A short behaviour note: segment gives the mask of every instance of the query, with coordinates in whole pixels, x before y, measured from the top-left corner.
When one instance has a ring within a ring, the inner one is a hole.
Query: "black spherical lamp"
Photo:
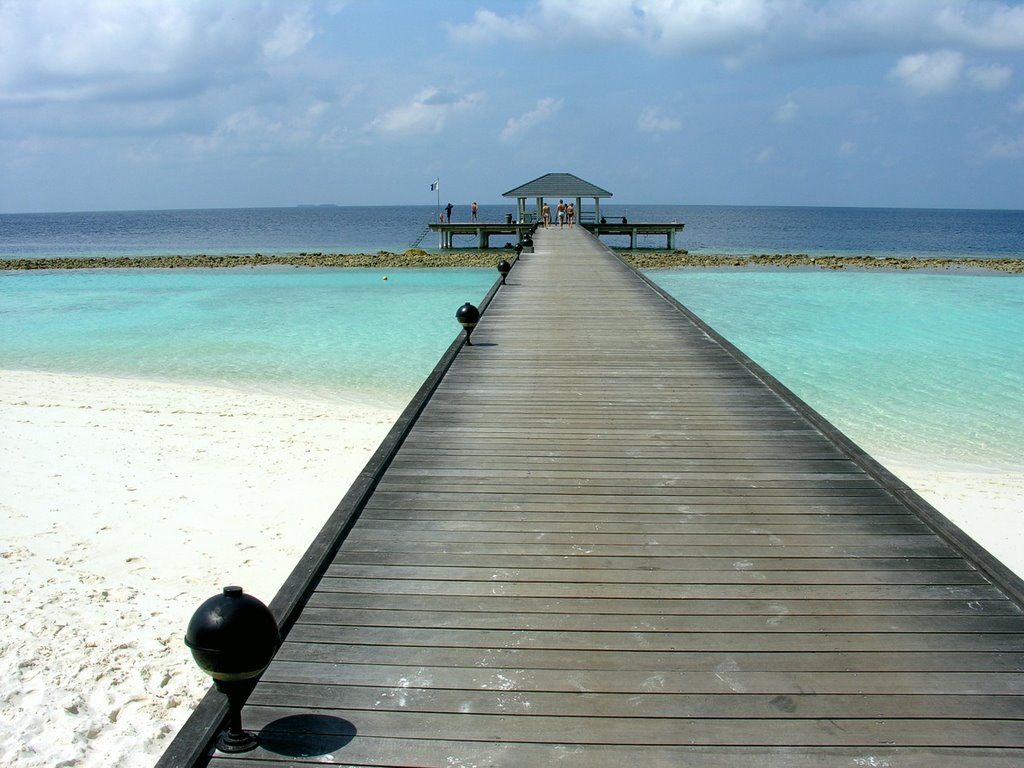
[[[477,307],[468,302],[458,308],[455,316],[457,320],[466,332],[466,341],[467,345],[472,345],[470,338],[472,331],[476,326],[480,317],[480,313]]]
[[[506,279],[510,272],[512,267],[510,263],[506,260],[501,260],[497,265],[497,270],[501,276],[501,280],[503,285],[506,283]]]
[[[267,668],[281,642],[277,625],[270,610],[259,599],[243,593],[241,586],[227,586],[222,593],[206,600],[195,612],[188,625],[184,640],[199,667],[213,678],[216,688],[227,696],[229,704],[229,726],[218,740],[217,747],[221,752],[236,753],[252,750],[258,745],[258,739],[241,728],[241,710],[254,679]]]

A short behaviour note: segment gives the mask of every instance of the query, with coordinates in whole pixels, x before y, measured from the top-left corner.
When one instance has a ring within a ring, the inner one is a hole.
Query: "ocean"
[[[128,256],[250,253],[351,252],[403,251],[411,246],[437,218],[436,206],[381,206],[347,207],[323,206],[316,207],[25,214],[0,214],[0,259],[94,256]],[[630,206],[602,204],[602,214],[610,220],[677,222],[685,223],[679,246],[697,254],[806,253],[812,255],[847,255],[1024,258],[1024,211],[708,206]],[[481,205],[479,214],[481,221],[502,221],[515,205]],[[455,206],[452,221],[468,221],[468,205]],[[640,239],[640,247],[663,247],[664,237]],[[456,246],[474,247],[475,237],[456,239]],[[431,234],[421,243],[424,248],[437,247],[436,235]],[[614,247],[629,245],[627,240],[606,239]]]
[[[454,310],[465,301],[480,301],[496,277],[495,271],[474,269],[324,270],[276,268],[215,270],[113,270],[0,272],[0,367],[204,383],[313,397],[367,401],[401,409],[457,333]],[[1004,274],[746,269],[652,271],[652,277],[868,450],[938,465],[991,469],[1020,466],[1024,439],[1024,278]],[[318,208],[0,215],[0,258],[114,255],[329,252],[405,250],[434,216],[434,207]],[[607,216],[686,222],[680,245],[694,252],[1024,258],[1024,212],[668,206],[601,206]],[[482,206],[481,218],[503,218],[508,206]]]

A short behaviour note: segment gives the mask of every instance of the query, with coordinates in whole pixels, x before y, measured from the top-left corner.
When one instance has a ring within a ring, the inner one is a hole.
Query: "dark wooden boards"
[[[347,765],[792,766],[1007,766],[1024,764],[1024,612],[908,500],[905,493],[816,418],[581,230],[540,230],[534,254],[524,255],[405,436],[245,708],[244,721],[263,735],[263,747],[245,756],[214,756],[213,766]]]

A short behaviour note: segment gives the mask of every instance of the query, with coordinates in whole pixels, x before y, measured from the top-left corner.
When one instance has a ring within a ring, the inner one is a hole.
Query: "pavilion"
[[[521,222],[531,220],[540,221],[544,201],[557,199],[575,201],[576,218],[578,222],[589,221],[595,222],[600,221],[600,199],[612,197],[612,193],[578,177],[569,173],[549,173],[506,192],[502,196],[506,198],[515,198],[517,202],[517,220]],[[584,198],[592,198],[594,202],[593,212],[588,212],[585,217],[582,202]],[[532,216],[527,210],[527,199],[535,199],[535,212]]]

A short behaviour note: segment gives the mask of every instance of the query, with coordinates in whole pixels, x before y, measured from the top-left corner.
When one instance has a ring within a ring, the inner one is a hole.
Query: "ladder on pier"
[[[424,228],[417,236],[410,245],[409,248],[414,248],[419,246],[430,232],[430,226],[426,224]]]

